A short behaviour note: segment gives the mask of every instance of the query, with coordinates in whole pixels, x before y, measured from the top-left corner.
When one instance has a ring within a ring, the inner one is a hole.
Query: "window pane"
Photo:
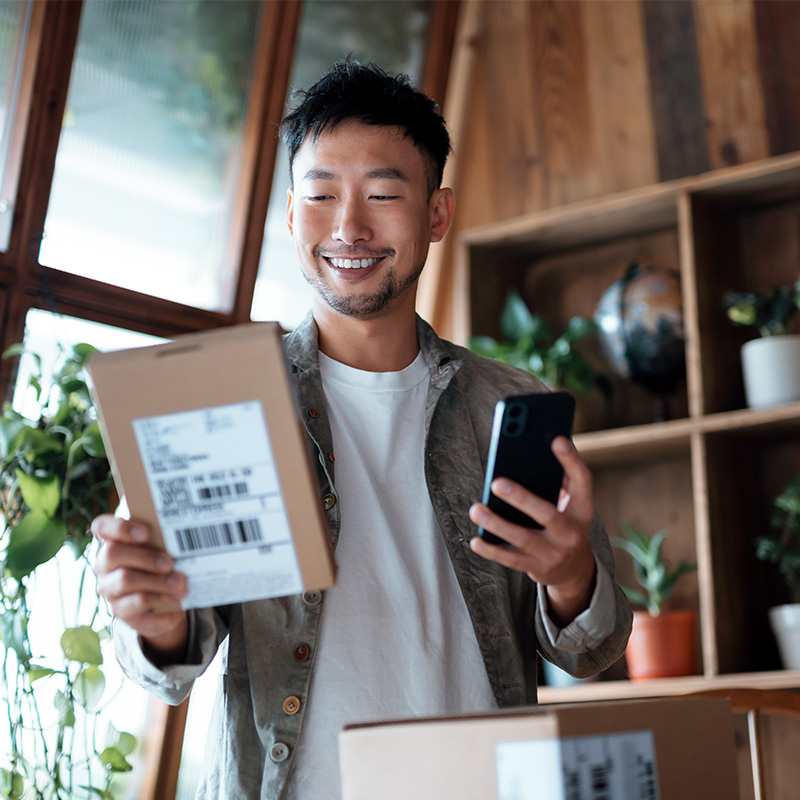
[[[256,0],[197,0],[178,2],[155,0],[96,0],[84,3],[80,30],[40,257],[42,264],[139,291],[207,309],[230,311],[237,275],[226,249],[231,211],[240,173],[240,150],[249,76],[259,10]]]
[[[373,60],[389,73],[405,73],[418,83],[423,57],[431,3],[420,0],[385,0],[379,3],[366,3],[356,0],[332,3],[325,0],[306,0],[291,78],[291,86],[305,89],[314,84],[332,64],[350,54],[363,63]],[[251,316],[259,320],[277,320],[286,328],[291,329],[300,321],[310,307],[311,292],[300,271],[293,242],[286,227],[286,209],[287,191],[290,185],[288,162],[284,149],[281,145],[276,165]],[[287,108],[293,104],[288,98]]]
[[[16,187],[18,163],[10,163],[19,157],[11,152],[12,136],[15,120],[22,67],[29,23],[33,5],[29,0],[6,0],[0,4],[0,186],[2,190],[0,197],[0,249],[7,250],[11,226]]]

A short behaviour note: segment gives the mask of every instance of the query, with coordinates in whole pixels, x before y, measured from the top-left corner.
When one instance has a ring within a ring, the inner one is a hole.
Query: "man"
[[[303,273],[315,291],[311,314],[285,340],[302,417],[314,451],[339,569],[336,586],[330,591],[185,613],[155,614],[152,609],[164,595],[181,598],[186,586],[167,556],[140,545],[147,533],[134,523],[102,516],[92,526],[104,543],[96,563],[99,591],[113,610],[118,655],[129,676],[171,703],[181,701],[224,641],[224,668],[200,796],[208,798],[291,798],[329,800],[339,795],[336,735],[344,723],[391,717],[457,713],[536,702],[537,651],[577,676],[592,675],[621,657],[630,628],[630,609],[613,579],[613,559],[605,532],[593,509],[590,473],[568,440],[556,438],[553,448],[566,473],[558,509],[508,481],[496,481],[494,491],[545,526],[539,532],[505,522],[479,503],[494,405],[503,396],[546,390],[534,377],[443,341],[415,315],[416,286],[430,243],[443,239],[453,218],[453,192],[440,186],[450,140],[435,104],[408,84],[371,67],[342,62],[315,85],[280,127],[293,171],[287,214]],[[474,537],[477,523],[514,546],[496,547]]]

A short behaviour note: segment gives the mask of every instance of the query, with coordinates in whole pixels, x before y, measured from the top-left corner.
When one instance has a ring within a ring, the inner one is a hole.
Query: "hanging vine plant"
[[[86,551],[91,539],[88,529],[94,515],[111,510],[115,502],[113,480],[86,381],[83,365],[96,349],[84,343],[62,354],[50,376],[44,380],[40,355],[29,353],[35,365],[27,389],[34,397],[37,414],[30,420],[5,402],[0,415],[0,506],[3,528],[0,537],[0,638],[4,647],[0,677],[7,714],[7,733],[0,771],[0,797],[57,800],[89,797],[113,800],[114,775],[132,769],[127,759],[135,747],[134,737],[109,727],[102,713],[107,693],[101,642],[108,637],[106,612],[98,600]],[[53,630],[56,624],[56,647],[42,647],[41,629]],[[19,357],[25,349],[15,344],[4,353],[2,358]]]

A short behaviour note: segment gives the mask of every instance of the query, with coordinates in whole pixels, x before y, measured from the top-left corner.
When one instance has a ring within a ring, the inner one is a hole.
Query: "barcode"
[[[611,800],[609,773],[613,765],[607,761],[603,763],[589,764],[588,785],[586,785],[587,773],[564,766],[564,787],[566,800]]]
[[[658,794],[653,761],[645,761],[640,757],[636,760],[640,768],[640,773],[639,777],[640,785],[640,800],[658,800]]]
[[[591,766],[591,795],[592,800],[610,800],[609,788],[609,780],[608,776],[610,765],[606,764],[596,764]]]
[[[258,542],[264,540],[259,519],[248,519],[227,523],[227,522],[180,529],[175,530],[180,552],[195,552],[201,550],[215,549],[245,543]]]
[[[199,498],[204,500],[215,499],[234,496],[241,496],[249,493],[247,482],[238,482],[233,484],[225,484],[201,487],[198,491]]]

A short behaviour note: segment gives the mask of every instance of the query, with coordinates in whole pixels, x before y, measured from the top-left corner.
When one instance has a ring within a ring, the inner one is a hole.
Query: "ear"
[[[441,241],[449,230],[453,219],[454,209],[454,195],[452,189],[448,188],[442,188],[435,191],[431,198],[429,205],[430,213],[430,229],[431,237],[430,242],[435,243]]]
[[[293,236],[293,189],[291,186],[287,191],[287,223],[290,234]]]

